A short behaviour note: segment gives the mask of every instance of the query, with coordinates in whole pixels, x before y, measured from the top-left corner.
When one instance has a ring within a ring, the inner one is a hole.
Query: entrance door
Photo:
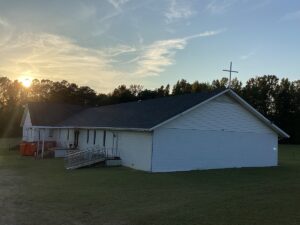
[[[77,148],[78,146],[79,134],[79,130],[75,130],[74,133],[74,147]]]
[[[114,157],[118,157],[119,156],[118,151],[118,134],[116,133],[111,134],[113,135],[112,146],[112,154]]]

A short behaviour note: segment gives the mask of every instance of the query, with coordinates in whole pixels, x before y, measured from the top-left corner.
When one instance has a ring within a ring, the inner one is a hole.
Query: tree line
[[[173,95],[179,95],[183,94],[214,90],[227,87],[229,82],[227,78],[218,79],[211,82],[203,82],[195,81],[191,83],[183,79],[179,80],[171,87],[170,85],[162,86],[153,90],[147,89],[140,85],[120,85],[111,92],[107,94],[99,93],[87,86],[78,86],[77,84],[66,81],[52,81],[47,79],[41,80],[34,79],[29,89],[25,87],[17,80],[11,80],[6,77],[0,77],[0,133],[1,137],[8,136],[21,136],[20,123],[25,104],[28,102],[50,102],[76,104],[88,106],[97,106],[162,97]],[[289,143],[300,144],[300,80],[292,81],[286,78],[280,79],[274,75],[263,75],[249,79],[244,85],[236,78],[232,80],[230,87],[260,112],[292,136],[290,139],[283,141]]]

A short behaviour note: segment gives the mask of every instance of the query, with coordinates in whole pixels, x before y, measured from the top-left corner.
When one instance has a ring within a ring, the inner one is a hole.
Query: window
[[[29,134],[29,128],[26,129],[26,135],[28,140]]]
[[[89,143],[89,130],[87,130],[87,143]]]
[[[105,148],[106,142],[106,131],[103,131],[103,145]]]
[[[29,129],[30,133],[30,140],[32,137],[32,128]]]
[[[96,130],[94,130],[94,136],[93,143],[95,146],[96,140]]]
[[[69,129],[67,129],[67,140],[69,140]]]

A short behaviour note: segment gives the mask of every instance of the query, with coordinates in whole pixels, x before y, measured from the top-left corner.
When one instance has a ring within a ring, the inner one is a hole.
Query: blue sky
[[[154,88],[168,83],[173,84],[179,79],[210,81],[228,75],[221,71],[227,68],[232,60],[234,69],[239,71],[238,78],[244,82],[255,75],[274,74],[280,77],[287,77],[292,80],[300,79],[299,65],[300,47],[300,1],[260,0],[122,0],[83,1],[77,0],[28,1],[0,0],[0,74],[15,79],[33,78],[59,80],[63,79],[83,85],[88,85],[100,92],[108,92],[120,84],[141,84],[146,88]]]

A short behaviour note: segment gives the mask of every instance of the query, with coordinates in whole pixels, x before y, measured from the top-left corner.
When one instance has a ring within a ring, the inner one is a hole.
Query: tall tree
[[[292,83],[287,79],[282,79],[280,83],[276,88],[274,98],[274,109],[273,114],[269,116],[272,117],[276,124],[285,130],[286,132],[291,133],[293,129],[294,122],[291,121],[294,115],[295,110],[294,99],[294,87]]]
[[[243,90],[242,93],[243,97],[253,106],[264,115],[271,115],[274,113],[275,107],[275,102],[274,100],[276,95],[276,91],[278,87],[278,83],[279,79],[274,75],[266,75],[262,76],[258,76],[254,78],[249,79],[246,83],[246,85]]]
[[[218,80],[213,80],[212,83],[212,88],[215,89],[226,88],[228,85],[228,78],[224,77],[222,78],[220,79],[222,80],[216,79]]]
[[[170,93],[170,85],[162,86],[153,90],[145,89],[140,85],[130,85],[128,89],[125,85],[121,85],[116,88],[109,94],[96,93],[94,90],[87,86],[79,86],[74,83],[70,83],[64,80],[59,82],[48,80],[33,80],[31,87],[27,88],[23,87],[19,81],[12,81],[6,77],[0,77],[0,135],[4,136],[21,135],[19,125],[21,118],[24,104],[29,101],[57,102],[86,105],[91,106],[97,106],[132,101],[168,96]],[[238,79],[234,78],[231,83],[231,88],[241,95],[252,105],[262,113],[272,120],[290,134],[291,138],[285,141],[291,143],[300,143],[300,80],[291,82],[287,79],[281,79],[281,81],[274,75],[264,75],[255,77],[248,80],[244,87]],[[228,79],[224,77],[219,80],[215,80],[210,83],[202,83],[198,81],[190,83],[183,79],[176,82],[172,89],[172,95],[176,95],[206,91],[227,87],[228,83]]]
[[[192,83],[191,88],[191,92],[194,93],[206,91],[210,91],[212,88],[212,86],[208,83],[201,83],[198,81],[196,81]]]
[[[177,83],[173,86],[172,95],[178,95],[182,94],[191,93],[192,91],[192,85],[189,83],[184,79],[183,79],[179,81],[177,81]]]
[[[132,101],[137,98],[135,96],[126,86],[127,85],[121,85],[114,89],[114,90],[110,95],[113,104],[114,103],[118,103]]]

